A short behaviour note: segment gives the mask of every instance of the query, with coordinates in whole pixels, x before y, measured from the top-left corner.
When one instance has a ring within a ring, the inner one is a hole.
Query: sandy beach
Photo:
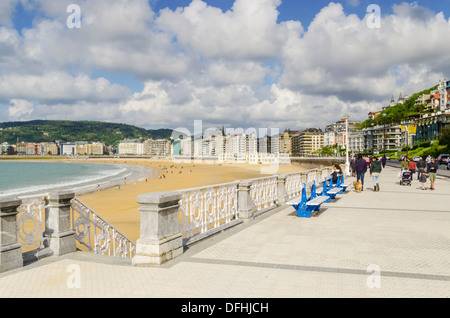
[[[156,169],[158,175],[154,178],[141,182],[131,182],[121,185],[120,190],[116,188],[102,189],[92,193],[78,196],[83,202],[113,225],[120,231],[135,242],[139,238],[140,228],[140,214],[138,210],[139,205],[135,200],[140,194],[154,192],[185,189],[246,179],[268,176],[267,174],[261,174],[262,165],[238,164],[215,164],[175,163],[170,160],[142,159],[129,159],[125,158],[117,159],[92,159],[82,160],[86,162],[98,162],[140,165]],[[275,174],[281,174],[305,170],[297,165],[278,166]]]

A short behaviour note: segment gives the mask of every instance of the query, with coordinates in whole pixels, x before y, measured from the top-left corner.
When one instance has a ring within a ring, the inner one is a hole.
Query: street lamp
[[[349,147],[348,128],[348,124],[349,114],[345,114],[344,117],[344,118],[346,121],[346,133],[345,137],[346,151],[346,156],[345,171],[347,176],[351,175],[350,174],[350,170],[349,155]]]
[[[383,115],[383,127],[384,125],[383,132],[383,151],[384,157],[386,152],[385,138],[386,134],[385,130],[386,124],[386,118],[387,114],[385,112]]]

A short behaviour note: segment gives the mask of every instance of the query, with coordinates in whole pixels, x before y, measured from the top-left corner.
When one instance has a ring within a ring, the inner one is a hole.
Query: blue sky
[[[340,119],[345,112],[354,120],[365,120],[369,111],[379,110],[394,96],[409,94],[434,86],[442,77],[450,78],[450,21],[450,0],[405,2],[400,1],[350,0],[338,1],[256,0],[5,0],[0,3],[0,121],[40,119],[78,119],[123,122],[147,128],[165,128],[192,127],[194,120],[202,120],[205,127],[212,126],[296,129],[324,126]],[[68,4],[78,4],[81,9],[81,29],[72,29],[67,26]],[[369,28],[367,7],[376,3],[381,11],[379,28]]]

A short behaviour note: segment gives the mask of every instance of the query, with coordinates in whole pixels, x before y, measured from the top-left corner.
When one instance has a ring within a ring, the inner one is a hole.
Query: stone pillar
[[[44,243],[46,247],[48,247],[52,250],[54,255],[59,256],[74,252],[76,251],[75,231],[70,227],[70,219],[71,201],[76,195],[72,192],[50,192],[49,197],[49,202],[46,209],[45,216],[45,227],[44,236],[46,239]]]
[[[254,205],[253,200],[251,197],[250,188],[251,190],[252,181],[248,180],[244,180],[239,183],[238,190],[238,213],[239,219],[241,219],[245,221],[247,221],[253,218],[253,211]]]
[[[286,181],[287,175],[285,174],[281,175],[279,175],[278,178],[277,182],[278,202],[279,205],[284,205],[287,201]]]
[[[180,233],[178,216],[179,214],[180,201],[182,197],[181,193],[177,192],[159,192],[145,194],[138,196],[137,201],[140,205],[139,209],[141,218],[140,223],[140,237],[136,243],[136,254],[131,263],[136,266],[160,265],[182,254],[183,252],[182,234]]]
[[[18,268],[23,267],[23,259],[21,246],[18,241],[17,222],[17,216],[18,212],[17,210],[22,203],[22,201],[16,197],[7,197],[0,200],[0,273],[3,272]]]

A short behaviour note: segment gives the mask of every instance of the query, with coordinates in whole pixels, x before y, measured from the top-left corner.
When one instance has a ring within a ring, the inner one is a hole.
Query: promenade
[[[397,178],[398,168],[386,167],[380,178],[381,192],[373,192],[371,178],[366,173],[365,190],[356,194],[353,189],[338,197],[336,201],[323,204],[321,210],[310,218],[298,218],[292,206],[283,206],[266,213],[247,223],[241,224],[192,246],[180,257],[159,267],[133,267],[130,260],[101,256],[79,252],[61,257],[50,257],[16,270],[0,274],[0,297],[58,297],[107,298],[121,297],[144,298],[179,298],[196,299],[194,303],[201,304],[200,298],[260,298],[347,297],[369,298],[424,297],[450,297],[450,178],[438,177],[434,191],[420,189],[418,181],[414,180],[411,186],[400,186]],[[347,177],[346,182],[355,180]],[[182,308],[171,308],[176,311]]]

